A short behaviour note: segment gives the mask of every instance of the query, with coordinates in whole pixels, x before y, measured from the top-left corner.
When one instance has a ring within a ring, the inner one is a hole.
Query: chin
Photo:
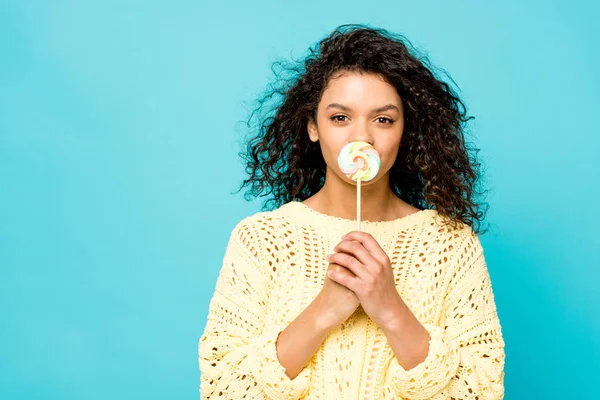
[[[361,181],[361,187],[369,186],[377,182],[381,179],[382,175],[379,175],[374,178],[374,179],[367,181]],[[355,186],[357,186],[357,182],[350,179],[344,176],[344,180],[349,183]]]

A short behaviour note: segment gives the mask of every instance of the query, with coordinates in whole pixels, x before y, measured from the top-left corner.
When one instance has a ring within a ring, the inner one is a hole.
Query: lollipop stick
[[[360,177],[357,181],[357,204],[356,202],[357,210],[357,219],[356,230],[360,232],[361,226],[361,182]]]

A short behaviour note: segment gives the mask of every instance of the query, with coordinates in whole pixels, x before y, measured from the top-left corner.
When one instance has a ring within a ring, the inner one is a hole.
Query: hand
[[[329,262],[343,267],[343,269],[334,269],[330,278],[339,284],[351,290],[358,298],[364,310],[376,324],[382,327],[388,326],[394,323],[393,319],[399,315],[398,311],[408,308],[397,291],[394,280],[393,272],[389,258],[374,238],[369,233],[353,231],[343,237],[341,242],[334,249],[335,253],[329,256]]]
[[[324,324],[328,327],[334,327],[345,321],[349,316],[353,314],[360,304],[359,300],[355,293],[346,287],[335,282],[326,276],[324,285],[316,300],[323,310],[322,315],[325,319]],[[329,263],[328,272],[342,273],[345,268],[339,265]]]

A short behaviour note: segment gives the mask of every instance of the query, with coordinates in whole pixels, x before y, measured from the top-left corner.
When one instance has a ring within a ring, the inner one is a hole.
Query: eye
[[[335,122],[342,122],[346,121],[343,119],[348,117],[347,116],[340,114],[339,114],[332,116],[330,119]]]
[[[390,124],[394,123],[394,120],[391,119],[386,117],[378,117],[377,120],[385,124]]]

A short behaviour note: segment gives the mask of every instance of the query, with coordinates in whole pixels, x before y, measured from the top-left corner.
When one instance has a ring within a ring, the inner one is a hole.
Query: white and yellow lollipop
[[[350,179],[357,182],[357,231],[360,231],[361,207],[361,181],[369,181],[376,177],[379,171],[380,165],[380,158],[378,153],[373,146],[365,142],[359,141],[349,143],[343,147],[338,156],[338,164],[342,172]]]

